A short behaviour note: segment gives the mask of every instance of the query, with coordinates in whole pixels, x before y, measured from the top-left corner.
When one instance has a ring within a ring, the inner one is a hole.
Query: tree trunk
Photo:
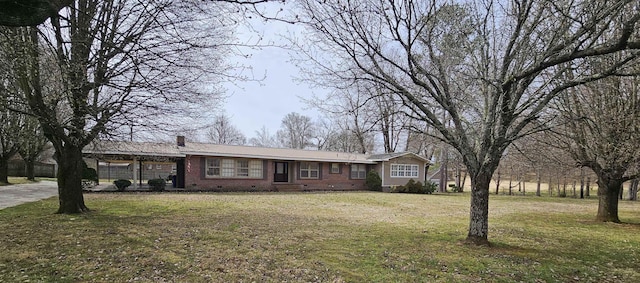
[[[24,160],[25,164],[26,174],[27,180],[35,181],[35,162],[34,160],[26,159]]]
[[[614,179],[605,179],[601,177],[598,177],[598,192],[599,202],[598,211],[596,219],[597,221],[608,222],[612,222],[619,223],[618,210],[619,194],[621,190],[622,185],[622,181]]]
[[[632,181],[629,190],[629,200],[633,201],[637,201],[638,187],[640,179],[635,179],[633,180]]]
[[[584,169],[581,169],[580,182],[580,199],[583,199],[584,197],[584,189],[585,185],[584,174]]]
[[[462,186],[461,181],[461,174],[460,165],[458,164],[456,164],[456,177],[455,175],[456,179],[455,184],[457,188],[460,188]]]
[[[84,202],[82,187],[82,174],[83,170],[82,149],[78,147],[69,145],[67,144],[61,148],[61,150],[56,153],[58,164],[58,170],[57,175],[59,198],[59,208],[57,213],[69,214],[80,213],[89,211]]]
[[[448,178],[448,151],[446,147],[444,147],[441,156],[441,166],[440,173],[441,171],[440,177],[440,181],[439,192],[443,192],[441,193],[447,192]]]
[[[496,188],[495,193],[497,196],[499,193],[499,187],[501,180],[500,181],[501,176],[500,172],[497,172]],[[472,187],[474,184],[472,180],[472,182]]]
[[[0,183],[8,183],[8,159],[5,160],[3,157],[1,160],[0,158]]]
[[[587,177],[587,179],[585,189],[585,197],[590,197],[590,177]]]
[[[471,182],[472,186],[471,193],[471,199],[470,218],[469,231],[465,242],[477,245],[489,245],[488,238],[488,219],[489,197],[489,186],[491,179],[491,173],[480,173],[478,174],[472,174]]]
[[[464,187],[466,183],[467,174],[465,170],[464,172],[464,175],[463,176],[461,185],[460,190],[460,192],[463,192],[464,191]]]
[[[536,192],[536,196],[541,196],[541,176],[539,172],[537,174],[537,183]]]
[[[624,188],[622,185],[619,192],[619,199],[622,200],[623,200]]]

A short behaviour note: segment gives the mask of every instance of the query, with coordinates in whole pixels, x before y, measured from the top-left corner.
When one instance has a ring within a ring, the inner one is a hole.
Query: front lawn
[[[640,202],[621,201],[620,218],[628,224],[593,223],[598,200],[589,200],[491,195],[490,222],[490,239],[493,247],[474,247],[461,244],[468,230],[469,194],[414,195],[357,192],[352,193],[329,193],[149,194],[85,194],[86,202],[93,212],[81,215],[56,215],[57,198],[0,210],[0,240],[3,250],[0,254],[0,282],[259,282],[475,282],[640,282]]]

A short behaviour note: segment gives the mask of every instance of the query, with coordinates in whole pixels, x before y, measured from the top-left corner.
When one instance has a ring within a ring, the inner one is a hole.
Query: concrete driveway
[[[10,207],[29,202],[37,201],[43,199],[49,198],[58,195],[57,182],[49,181],[42,181],[35,183],[14,185],[0,186],[0,209]]]

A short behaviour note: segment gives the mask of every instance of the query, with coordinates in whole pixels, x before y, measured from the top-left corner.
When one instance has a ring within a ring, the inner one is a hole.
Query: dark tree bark
[[[598,182],[598,189],[599,203],[598,210],[596,218],[597,221],[608,222],[612,222],[619,223],[620,221],[618,214],[618,210],[619,194],[622,188],[623,183],[618,179],[611,179],[604,176],[600,177],[599,175]]]
[[[35,160],[31,159],[27,160],[28,159],[24,159],[25,165],[25,173],[27,180],[34,181],[35,181]]]
[[[536,172],[537,183],[536,188],[536,196],[541,196],[541,175],[538,169],[538,172]]]
[[[499,193],[499,188],[501,180],[501,174],[499,170],[496,174],[497,174],[496,182],[494,183],[496,183],[495,194],[498,195]]]
[[[4,133],[4,129],[0,129],[0,137],[0,182],[8,183],[8,161],[16,154],[18,150],[18,146],[12,140],[11,133]],[[1,123],[6,123],[6,121],[2,121]]]
[[[8,159],[2,158],[0,158],[0,183],[8,183]]]
[[[55,157],[57,158],[58,166],[57,178],[59,197],[59,208],[57,213],[72,214],[90,211],[85,204],[82,189],[82,177],[83,169],[82,148],[71,145],[67,145],[56,149]]]
[[[637,178],[633,180],[632,181],[629,187],[629,200],[634,201],[636,201],[637,200],[638,190],[640,179],[637,179]]]
[[[622,200],[623,200],[624,188],[622,185],[619,192],[619,199]]]
[[[584,197],[584,188],[585,184],[584,175],[584,169],[581,169],[580,180],[580,199],[583,199]]]

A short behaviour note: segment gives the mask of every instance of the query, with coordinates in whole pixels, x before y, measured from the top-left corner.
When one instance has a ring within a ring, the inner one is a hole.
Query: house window
[[[414,164],[391,164],[391,172],[390,176],[393,177],[410,178],[414,177],[418,177],[419,173],[419,166]]]
[[[340,172],[340,164],[338,163],[331,163],[331,168],[330,173],[333,174],[339,174]]]
[[[366,175],[366,165],[364,164],[352,164],[351,167],[351,179],[365,179]]]
[[[207,158],[206,160],[205,177],[212,178],[217,178],[221,177],[226,178],[262,178],[263,174],[263,162],[260,160],[238,159]]]
[[[300,178],[303,179],[318,179],[319,175],[319,163],[313,162],[301,162],[300,165]]]
[[[249,163],[249,177],[252,178],[263,178],[263,162],[260,160],[250,160]]]
[[[235,171],[235,160],[231,159],[222,159],[221,176],[224,177],[234,177],[236,172]]]
[[[161,170],[162,169],[162,165],[160,164],[156,164],[156,168],[157,170]]]
[[[220,162],[222,160],[215,158],[208,158],[206,164],[206,176],[209,177],[219,177],[220,175],[220,169],[221,171]]]
[[[241,177],[248,177],[249,175],[249,161],[247,160],[238,160],[236,161],[237,169],[236,176]]]

